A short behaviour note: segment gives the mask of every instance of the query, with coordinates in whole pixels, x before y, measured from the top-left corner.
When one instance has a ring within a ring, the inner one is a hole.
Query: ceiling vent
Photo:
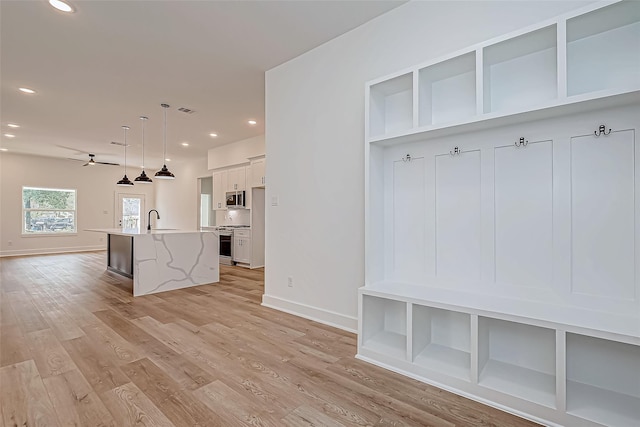
[[[186,114],[191,114],[195,113],[195,111],[191,109],[183,107],[179,107],[181,108],[178,108],[178,111],[182,112]]]

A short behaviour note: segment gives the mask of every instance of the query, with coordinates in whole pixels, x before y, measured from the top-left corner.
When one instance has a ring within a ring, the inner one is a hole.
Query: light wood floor
[[[132,299],[130,280],[105,271],[105,252],[84,253],[1,259],[0,375],[2,423],[6,426],[428,426],[475,426],[479,425],[530,426],[534,424],[354,359],[356,335],[260,306],[264,272],[224,266],[219,283]]]

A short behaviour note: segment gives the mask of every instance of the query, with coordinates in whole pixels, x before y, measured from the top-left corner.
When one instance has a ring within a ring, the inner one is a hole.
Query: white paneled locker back
[[[637,138],[640,127],[640,107],[636,105],[503,127],[442,138],[387,147],[371,154],[383,156],[385,210],[380,222],[384,230],[384,282],[394,282],[547,303],[620,315],[637,315],[640,305],[638,229],[640,209]],[[580,310],[570,323],[581,325]],[[606,129],[598,134],[601,124]]]

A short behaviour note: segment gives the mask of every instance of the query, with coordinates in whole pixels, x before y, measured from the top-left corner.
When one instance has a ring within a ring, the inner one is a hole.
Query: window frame
[[[64,236],[73,236],[78,234],[78,191],[74,188],[54,188],[34,186],[28,186],[24,185],[21,190],[21,233],[22,237],[41,237]],[[26,212],[68,212],[72,214],[74,219],[73,224],[74,226],[73,231],[55,231],[51,230],[32,232],[26,230]],[[25,190],[38,190],[51,191],[72,192],[74,195],[74,209],[38,208],[25,208]]]

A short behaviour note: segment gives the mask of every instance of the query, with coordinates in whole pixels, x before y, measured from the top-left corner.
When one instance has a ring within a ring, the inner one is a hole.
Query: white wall
[[[532,24],[585,5],[590,2],[538,2],[534,1],[472,2],[429,2],[409,2],[358,28],[266,73],[266,149],[268,180],[266,218],[266,271],[264,304],[352,330],[357,328],[357,288],[364,284],[364,94],[365,82]],[[293,287],[286,285],[289,277],[293,278]],[[280,205],[271,206],[275,196]]]
[[[217,169],[233,165],[241,164],[249,162],[248,158],[260,156],[265,154],[265,135],[260,135],[255,137],[235,142],[208,150],[208,169]]]
[[[156,228],[168,228],[194,230],[198,227],[198,202],[200,196],[198,190],[198,178],[212,176],[207,169],[207,158],[194,161],[172,162],[166,166],[177,177],[173,180],[163,180],[155,179],[153,184],[156,188],[156,208],[160,215],[160,219],[157,223]]]
[[[98,165],[91,167],[82,167],[83,163],[62,159],[6,153],[1,153],[0,160],[0,256],[106,249],[106,240],[104,234],[82,231],[89,228],[110,228],[114,226],[115,192],[127,192],[145,194],[146,209],[151,209],[154,205],[154,186],[136,185],[130,189],[116,186],[116,182],[122,178],[123,168],[114,166]],[[22,236],[22,186],[77,189],[77,235],[68,236]],[[130,179],[134,179],[139,170],[129,168],[128,175]]]

